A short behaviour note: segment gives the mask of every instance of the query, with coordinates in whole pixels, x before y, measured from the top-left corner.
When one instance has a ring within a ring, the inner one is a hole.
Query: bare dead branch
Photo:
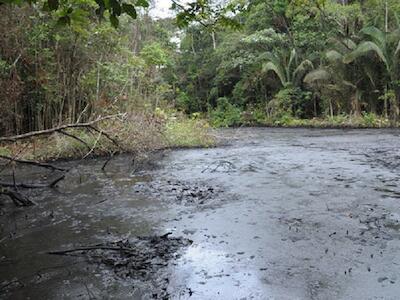
[[[112,159],[115,153],[113,152],[111,152],[109,157],[105,162],[102,167],[101,170],[104,171],[106,167]]]
[[[60,171],[67,171],[67,169],[62,168],[46,163],[42,163],[35,161],[33,161],[18,159],[15,158],[2,155],[0,155],[0,159],[7,160],[11,162],[13,161],[17,163],[23,164],[36,166],[48,169]]]
[[[90,149],[89,149],[90,151],[81,159],[84,159],[88,157],[94,150],[96,147],[103,133],[101,132],[103,131],[100,131],[98,136],[94,143],[92,148]]]
[[[69,133],[62,129],[57,132],[59,132],[64,135],[72,138],[78,141],[83,144],[89,149],[90,149],[90,146],[82,139],[74,135]]]
[[[22,194],[14,190],[9,189],[1,190],[0,188],[0,194],[5,195],[11,198],[15,205],[19,207],[24,206],[31,206],[35,205],[35,203]]]
[[[111,119],[115,119],[121,117],[121,114],[116,114],[118,115],[113,115],[102,117],[97,118],[97,119],[90,122],[82,123],[78,123],[63,125],[54,128],[43,130],[30,132],[28,133],[13,136],[5,137],[0,137],[0,142],[14,142],[20,140],[27,139],[33,137],[47,135],[51,134],[55,132],[59,132],[66,129],[73,128],[87,128],[91,127],[93,129],[95,128],[94,125],[102,121]]]
[[[91,125],[87,127],[97,132],[102,134],[103,135],[115,145],[120,149],[123,150],[123,149],[119,143],[108,134],[106,132],[102,131],[101,131],[95,127]]]

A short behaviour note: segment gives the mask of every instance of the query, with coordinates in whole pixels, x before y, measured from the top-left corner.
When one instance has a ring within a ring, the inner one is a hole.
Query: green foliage
[[[8,148],[4,146],[5,147],[0,147],[0,155],[6,156],[10,156],[11,154],[11,150]]]
[[[0,131],[10,133],[41,129],[65,122],[74,122],[110,112],[143,110],[150,113],[170,106],[188,114],[208,115],[215,126],[236,126],[242,124],[278,124],[289,126],[306,125],[320,119],[333,123],[382,124],[381,119],[389,116],[395,125],[399,116],[400,90],[400,4],[394,0],[388,0],[388,10],[379,0],[349,1],[299,0],[238,0],[228,1],[222,5],[208,0],[172,1],[178,17],[165,20],[153,20],[148,13],[148,0],[45,0],[26,5],[27,0],[0,0],[3,17],[0,21],[0,105],[5,108],[0,112]],[[111,21],[97,23],[96,14]]]
[[[270,117],[280,119],[283,115],[295,118],[310,118],[340,115],[359,117],[364,113],[373,113],[384,116],[389,112],[393,120],[399,116],[400,88],[400,33],[399,20],[400,4],[393,0],[384,1],[388,4],[387,11],[383,2],[375,0],[355,1],[293,0],[255,0],[249,2],[247,9],[238,13],[237,17],[244,25],[240,32],[218,27],[213,41],[209,31],[202,31],[196,26],[189,27],[185,32],[177,67],[181,81],[178,81],[179,90],[185,93],[186,103],[192,103],[185,110],[193,111],[218,110],[217,98],[224,97],[231,104],[246,113],[248,106],[256,107],[260,105],[265,106]],[[393,90],[395,96],[382,101],[377,100],[388,89]],[[252,114],[248,114],[246,118],[252,121]]]
[[[212,125],[218,127],[225,127],[236,126],[241,124],[241,110],[237,107],[230,103],[227,98],[219,98],[217,102],[218,103],[216,108],[210,112],[210,117]]]
[[[40,1],[36,0],[0,0],[0,5],[9,4],[20,6],[26,4],[40,6],[43,12],[53,13],[58,16],[57,23],[63,26],[71,24],[79,19],[78,15],[85,15],[85,19],[95,14],[100,21],[107,15],[112,26],[118,29],[120,22],[120,17],[126,14],[132,19],[136,19],[140,10],[145,10],[149,8],[151,0],[135,0],[131,1],[119,0],[47,0]],[[180,27],[186,27],[192,22],[200,22],[202,25],[206,23],[214,26],[218,24],[235,28],[239,27],[240,23],[234,18],[231,15],[243,10],[245,6],[245,1],[241,0],[234,1],[225,6],[214,7],[209,0],[196,0],[182,5],[176,1],[172,1],[172,9],[177,11],[176,22]]]
[[[154,42],[147,45],[145,45],[141,52],[141,55],[145,61],[148,65],[157,66],[162,66],[166,64],[167,64],[168,60],[167,54],[166,52],[161,45],[157,42]]]
[[[208,123],[204,121],[199,119],[196,115],[190,119],[179,115],[177,116],[171,116],[167,122],[165,132],[165,136],[168,142],[168,145],[174,147],[209,147],[214,146],[216,141],[209,133],[210,129]]]
[[[11,66],[5,61],[0,58],[0,77],[4,76],[8,73]]]
[[[278,92],[273,99],[273,100],[268,103],[268,108],[269,116],[273,119],[280,119],[289,117],[304,118],[305,113],[307,110],[307,106],[310,105],[311,99],[311,92],[307,91],[304,91],[299,88],[288,87]]]

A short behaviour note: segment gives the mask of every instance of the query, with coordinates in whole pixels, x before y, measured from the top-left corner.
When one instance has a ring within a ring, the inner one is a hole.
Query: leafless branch
[[[19,140],[28,139],[32,137],[47,135],[49,135],[55,132],[59,132],[70,128],[90,128],[95,129],[94,125],[102,121],[111,119],[115,119],[119,117],[121,117],[121,113],[116,115],[112,115],[103,117],[100,117],[95,120],[89,122],[83,123],[78,123],[63,125],[54,128],[43,130],[30,132],[28,133],[12,136],[6,137],[2,137],[0,138],[0,142],[14,142]],[[96,131],[98,131],[97,128]]]
[[[29,165],[32,165],[44,168],[49,169],[56,171],[67,171],[67,169],[62,168],[55,166],[51,164],[45,163],[41,163],[36,161],[32,161],[14,158],[15,157],[9,157],[4,155],[0,155],[0,159],[7,160],[11,162],[13,162],[13,161],[17,163]]]

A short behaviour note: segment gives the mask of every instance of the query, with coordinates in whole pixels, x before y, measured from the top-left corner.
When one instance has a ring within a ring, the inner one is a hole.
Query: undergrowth
[[[167,112],[160,110],[156,110],[155,114],[138,113],[128,115],[122,122],[118,120],[107,120],[98,125],[99,129],[105,132],[115,140],[118,141],[119,147],[104,136],[96,132],[92,132],[85,129],[74,129],[67,131],[84,142],[78,140],[58,133],[45,137],[36,138],[24,141],[0,145],[0,155],[4,155],[21,159],[28,159],[41,161],[45,161],[61,159],[73,159],[82,158],[90,156],[102,156],[124,152],[138,154],[161,149],[179,147],[209,147],[215,145],[215,140],[211,133],[211,128],[205,120],[201,120],[195,117],[190,118],[182,114],[179,114],[173,111]]]

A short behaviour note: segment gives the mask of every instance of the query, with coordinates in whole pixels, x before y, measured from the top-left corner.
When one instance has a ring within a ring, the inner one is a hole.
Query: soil
[[[118,156],[109,163],[105,172],[101,171],[104,159],[81,161],[59,162],[60,167],[74,167],[57,188],[23,191],[36,205],[17,209],[7,197],[2,201],[0,221],[0,299],[397,299],[400,292],[400,201],[400,131],[395,129],[359,130],[259,128],[222,129],[218,133],[226,145],[209,149],[185,149],[167,152],[150,168],[138,170],[129,156]],[[17,179],[27,183],[42,182],[59,174],[25,167],[17,170]],[[11,172],[2,175],[4,181],[11,181]],[[48,253],[71,250],[58,256]]]

